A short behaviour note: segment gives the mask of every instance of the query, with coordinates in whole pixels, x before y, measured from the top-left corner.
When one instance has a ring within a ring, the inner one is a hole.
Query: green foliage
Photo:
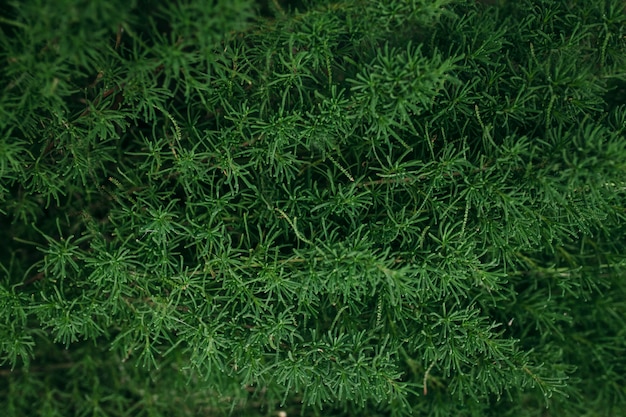
[[[626,280],[626,100],[626,11],[623,1],[515,1],[481,2],[455,0],[229,1],[41,0],[0,5],[0,235],[0,403],[8,415],[179,416],[204,415],[320,415],[407,416],[611,416],[626,407]]]

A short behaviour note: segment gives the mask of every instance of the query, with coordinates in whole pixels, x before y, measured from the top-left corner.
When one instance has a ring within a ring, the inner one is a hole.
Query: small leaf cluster
[[[626,126],[626,10],[622,1],[501,1],[496,5],[466,0],[216,1],[37,1],[0,6],[0,230],[4,237],[0,254],[0,402],[10,415],[275,415],[279,410],[306,415],[558,416],[613,415],[626,404],[625,322]]]

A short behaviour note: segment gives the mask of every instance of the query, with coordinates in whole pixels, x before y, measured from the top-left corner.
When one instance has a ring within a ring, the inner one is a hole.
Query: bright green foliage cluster
[[[626,12],[623,0],[538,0],[483,2],[452,0],[368,0],[268,1],[16,0],[0,7],[0,407],[7,416],[161,416],[274,415],[281,409],[289,415],[440,416],[612,416],[626,407]]]

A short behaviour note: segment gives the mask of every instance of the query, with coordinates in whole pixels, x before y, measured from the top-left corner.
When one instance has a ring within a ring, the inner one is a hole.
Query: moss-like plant
[[[626,407],[626,218],[626,9],[623,1],[541,0],[497,1],[426,0],[252,1],[30,0],[0,4],[0,406],[6,416],[200,416],[234,415],[453,416],[613,416]]]

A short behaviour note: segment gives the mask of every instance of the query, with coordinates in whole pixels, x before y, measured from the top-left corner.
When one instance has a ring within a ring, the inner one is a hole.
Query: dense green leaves
[[[66,0],[3,5],[0,26],[0,228],[4,238],[0,258],[0,399],[10,415],[248,415],[290,414],[479,416],[492,415],[610,415],[624,406],[625,258],[626,159],[624,85],[626,10],[621,2],[500,1],[498,6],[460,0],[322,1],[183,1],[167,2]]]

